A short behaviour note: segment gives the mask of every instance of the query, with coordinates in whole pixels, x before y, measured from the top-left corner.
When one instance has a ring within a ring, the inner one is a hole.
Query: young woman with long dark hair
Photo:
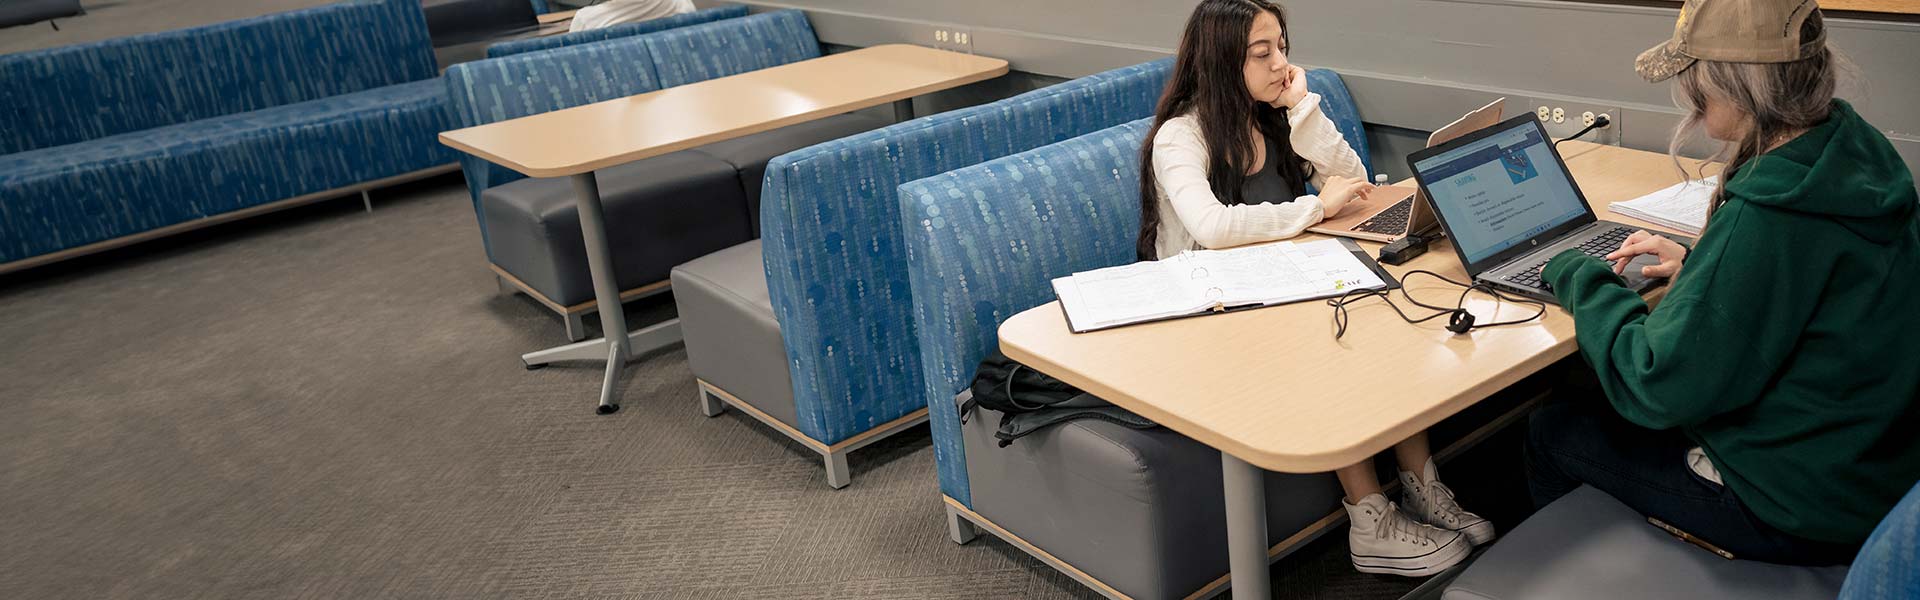
[[[1286,18],[1280,6],[1263,0],[1203,0],[1186,25],[1170,82],[1157,108],[1154,126],[1142,151],[1141,226],[1136,253],[1142,261],[1164,258],[1195,248],[1219,248],[1289,238],[1372,192],[1362,161],[1319,107],[1320,97],[1308,89],[1305,70],[1290,63]],[[1370,460],[1337,471],[1351,519],[1350,554],[1356,568],[1362,572],[1415,576],[1434,574],[1456,564],[1470,554],[1471,546],[1493,539],[1493,524],[1460,508],[1449,489],[1439,482],[1424,432],[1395,447],[1406,492],[1401,507],[1386,499]],[[1305,194],[1308,181],[1321,191],[1316,195]]]
[[[1828,48],[1821,11],[1807,0],[1689,0],[1672,41],[1643,53],[1635,68],[1652,83],[1674,78],[1675,100],[1688,113],[1672,145],[1701,130],[1722,144],[1725,167],[1710,202],[1706,229],[1692,250],[1661,236],[1638,232],[1605,261],[1562,253],[1547,264],[1543,275],[1575,321],[1580,353],[1593,370],[1604,398],[1574,397],[1542,408],[1532,417],[1527,454],[1535,503],[1545,504],[1584,483],[1744,559],[1793,564],[1846,564],[1876,524],[1920,477],[1920,336],[1920,313],[1912,305],[1920,290],[1920,203],[1911,173],[1887,138],[1835,95],[1840,59]],[[1642,273],[1673,278],[1665,298],[1653,309],[1615,275],[1640,253],[1661,259]]]

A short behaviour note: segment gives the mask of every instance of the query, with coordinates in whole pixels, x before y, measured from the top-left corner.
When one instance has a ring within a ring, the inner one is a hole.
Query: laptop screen
[[[1416,162],[1413,167],[1418,171],[1434,207],[1447,223],[1451,237],[1470,265],[1526,242],[1535,236],[1575,220],[1589,211],[1537,125],[1528,119],[1514,119],[1498,125],[1501,130]]]

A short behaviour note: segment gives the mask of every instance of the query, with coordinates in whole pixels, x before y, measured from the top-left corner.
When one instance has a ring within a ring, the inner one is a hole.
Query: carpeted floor
[[[671,347],[629,367],[623,412],[605,418],[591,411],[601,371],[590,367],[523,371],[517,354],[564,342],[558,319],[526,298],[499,295],[487,271],[462,181],[449,176],[376,192],[373,214],[346,198],[0,278],[0,597],[15,598],[573,598],[1091,598],[1092,592],[989,535],[963,547],[947,541],[927,431],[922,427],[853,454],[854,485],[837,491],[826,488],[817,456],[735,411],[711,420],[699,415],[683,351]],[[0,52],[173,28],[322,3],[318,0],[126,0],[88,3],[89,16],[0,32]],[[1284,598],[1396,598],[1415,581],[1355,574],[1346,563],[1344,536],[1336,533],[1275,565],[1276,594]],[[1509,448],[1487,451],[1494,482],[1455,481],[1467,505],[1513,495]],[[636,327],[671,314],[669,297],[629,307]]]
[[[591,367],[523,371],[517,353],[563,342],[558,320],[526,298],[499,295],[486,269],[461,180],[445,177],[375,193],[375,212],[365,215],[351,197],[0,279],[0,521],[0,591],[17,598],[270,597],[1086,598],[1090,591],[990,536],[963,547],[948,542],[924,426],[852,455],[855,484],[838,492],[825,487],[817,456],[735,412],[711,420],[699,415],[683,352],[675,346],[633,364],[626,384],[625,411],[602,418],[591,411],[600,370]],[[1396,598],[1414,582],[1354,574],[1345,563],[1343,536],[1331,536],[1275,567],[1286,598]],[[671,303],[653,302],[630,310],[637,324],[665,318]]]

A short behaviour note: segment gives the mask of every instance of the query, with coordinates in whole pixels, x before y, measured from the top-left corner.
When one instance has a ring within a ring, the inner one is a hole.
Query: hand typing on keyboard
[[[1612,261],[1615,272],[1623,275],[1626,267],[1635,257],[1645,254],[1650,254],[1659,258],[1659,264],[1641,268],[1641,275],[1650,278],[1671,278],[1677,274],[1687,253],[1686,248],[1667,238],[1643,230],[1634,233],[1626,238],[1619,248],[1605,255],[1604,260]]]

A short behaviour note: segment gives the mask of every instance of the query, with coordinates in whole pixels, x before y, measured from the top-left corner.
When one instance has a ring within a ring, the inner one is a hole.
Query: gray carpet
[[[591,413],[600,371],[590,368],[520,369],[517,354],[564,342],[558,319],[526,298],[498,295],[486,270],[469,201],[457,176],[375,192],[376,211],[362,215],[354,198],[322,203],[0,279],[0,598],[474,598],[478,597],[841,598],[1092,598],[1090,591],[989,535],[963,547],[947,542],[926,428],[916,429],[853,454],[854,485],[838,492],[826,488],[817,456],[734,411],[713,420],[699,415],[683,351],[671,347],[629,367],[623,412],[604,418]],[[87,16],[0,31],[0,53],[215,22],[324,3],[320,0],[86,0]],[[1346,563],[1344,537],[1333,534],[1275,566],[1277,595],[1286,598],[1395,598],[1414,582],[1355,574]],[[670,315],[670,298],[629,307],[635,327]]]
[[[524,297],[499,295],[485,269],[469,201],[459,178],[446,177],[375,193],[376,211],[364,215],[351,197],[0,279],[0,507],[0,595],[22,598],[257,597],[1087,598],[1091,592],[989,535],[963,547],[947,541],[927,430],[918,428],[852,455],[855,484],[838,492],[825,487],[817,456],[734,411],[712,420],[699,415],[683,351],[673,346],[630,366],[623,412],[602,418],[591,411],[600,371],[590,367],[523,371],[517,353],[564,342],[557,318]],[[1336,534],[1276,567],[1277,585],[1288,598],[1398,597],[1412,582],[1354,574],[1344,562],[1344,538]],[[636,324],[657,321],[671,312],[670,301],[631,308]]]

